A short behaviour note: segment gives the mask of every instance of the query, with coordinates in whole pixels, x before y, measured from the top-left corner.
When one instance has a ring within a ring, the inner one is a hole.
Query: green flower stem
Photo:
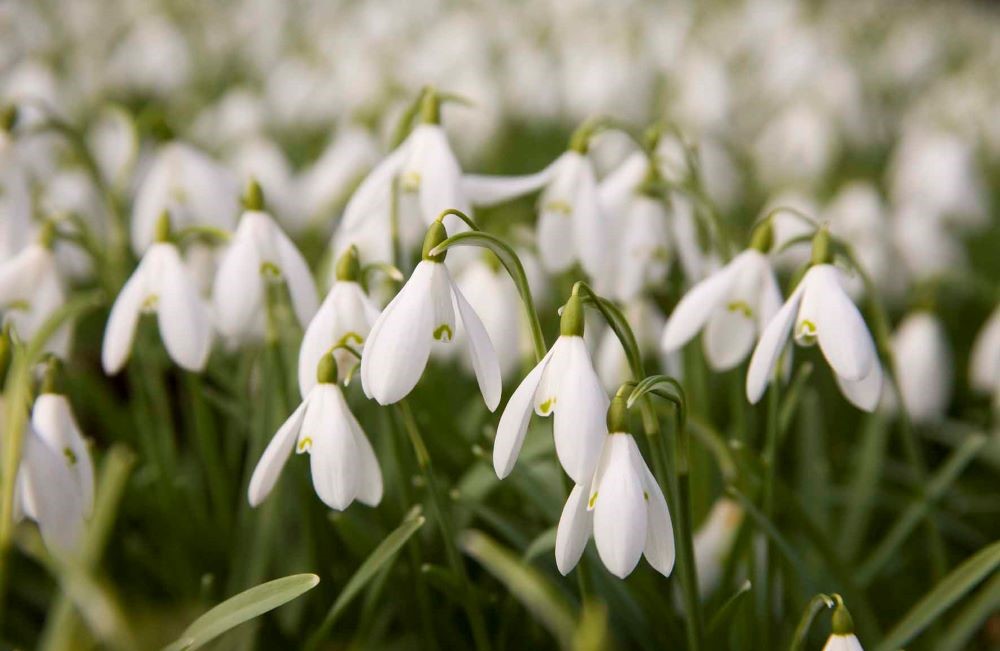
[[[762,510],[766,518],[773,521],[774,505],[775,479],[777,463],[776,455],[779,429],[780,395],[779,390],[780,380],[778,375],[781,371],[776,371],[768,390],[765,439],[762,458],[765,475],[762,490]],[[772,542],[769,537],[765,542],[762,567],[763,578],[757,600],[759,620],[761,624],[762,640],[762,648],[772,648],[770,644],[770,608],[775,555]]]
[[[795,630],[790,647],[790,651],[803,651],[808,636],[809,630],[816,616],[825,608],[833,608],[835,605],[834,599],[826,594],[818,594],[811,599],[804,610],[801,618]]]
[[[456,546],[456,533],[448,511],[445,507],[435,478],[431,460],[411,409],[404,399],[396,404],[396,408],[414,450],[419,467],[427,486],[431,510],[440,528],[449,564],[462,583],[466,594],[463,603],[472,632],[475,646],[478,651],[488,651],[490,647],[481,606],[468,576],[465,566]]]
[[[510,246],[495,236],[483,231],[474,230],[458,233],[447,238],[430,251],[429,255],[440,255],[453,246],[477,246],[491,250],[497,257],[510,276],[516,287],[520,296],[532,339],[536,361],[540,361],[546,353],[547,348],[538,315],[532,297],[526,274],[518,256]]]

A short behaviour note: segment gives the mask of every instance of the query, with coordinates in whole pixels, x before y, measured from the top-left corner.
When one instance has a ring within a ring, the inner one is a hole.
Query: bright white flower
[[[73,552],[78,546],[85,521],[93,511],[94,491],[94,471],[89,451],[72,414],[68,400],[62,395],[46,392],[38,396],[32,409],[31,424],[25,430],[24,453],[17,481],[17,505],[22,514],[37,522],[46,545],[50,549],[63,554]]]
[[[363,430],[349,408],[337,380],[338,370],[330,354],[322,359],[317,372],[317,382],[300,405],[279,429],[265,450],[254,471],[249,484],[248,497],[251,506],[257,507],[272,490],[293,449],[299,454],[309,453],[313,485],[319,498],[332,509],[344,510],[356,499],[369,506],[376,506],[381,500],[383,492],[382,476],[374,451]]]
[[[516,371],[523,358],[527,329],[520,297],[514,283],[500,265],[491,252],[486,255],[474,258],[455,275],[455,283],[482,321],[488,335],[495,348],[502,375],[507,375]],[[461,348],[466,336],[463,330],[456,333],[456,342]],[[467,358],[463,358],[463,364],[468,367]]]
[[[5,319],[11,323],[20,337],[29,341],[55,311],[66,303],[63,283],[58,272],[55,255],[49,247],[40,242],[29,245],[12,258],[0,266],[0,309]],[[71,332],[70,324],[66,323],[46,342],[46,350],[65,358],[69,351]]]
[[[346,199],[347,194],[355,183],[374,165],[378,162],[378,151],[374,140],[370,133],[357,127],[347,127],[343,131],[339,131],[318,159],[299,176],[298,185],[301,192],[305,216],[310,220],[322,218],[335,206]]]
[[[629,202],[620,222],[615,225],[617,243],[616,252],[612,259],[613,268],[607,269],[614,280],[613,296],[624,302],[633,300],[648,286],[654,286],[664,280],[669,269],[670,255],[670,243],[668,233],[668,212],[662,200],[637,192]]]
[[[704,598],[710,595],[718,585],[723,575],[725,563],[744,517],[744,512],[739,503],[724,497],[716,500],[704,521],[695,534],[693,543],[700,595]]]
[[[444,255],[429,256],[428,252],[445,238],[446,234],[440,222],[435,222],[428,231],[424,246],[424,258],[415,268],[410,278],[375,321],[364,347],[361,364],[362,385],[366,395],[385,405],[397,402],[410,393],[423,373],[434,341],[450,343],[455,335],[457,313],[468,336],[469,347],[478,384],[487,406],[492,411],[498,406],[502,386],[500,368],[493,345],[481,320],[455,283],[443,261]]]
[[[900,323],[892,339],[896,374],[904,404],[912,420],[917,423],[935,422],[942,419],[950,401],[952,384],[951,351],[944,328],[939,319],[931,313],[922,311],[910,314]]]
[[[177,364],[188,370],[199,371],[205,367],[210,350],[212,335],[210,309],[200,294],[193,278],[184,263],[175,245],[161,240],[149,247],[138,266],[120,292],[113,305],[105,331],[102,352],[102,364],[106,373],[115,374],[122,368],[129,357],[140,316],[144,313],[156,313],[160,336],[169,355]]]
[[[746,393],[751,404],[759,401],[771,379],[773,371],[790,333],[794,332],[794,341],[801,346],[810,346],[817,343],[835,375],[841,391],[850,402],[865,411],[873,411],[879,401],[882,385],[882,370],[871,335],[862,316],[845,291],[840,270],[829,264],[818,264],[808,270],[793,293],[764,329],[751,358],[747,376]]]
[[[356,251],[350,248],[337,264],[337,277],[327,296],[306,329],[299,352],[298,373],[300,392],[304,398],[316,383],[316,369],[322,357],[338,344],[346,344],[357,350],[361,349],[380,312],[378,307],[365,292],[358,281],[359,271]],[[357,361],[349,350],[337,349],[332,352],[340,370],[340,380],[345,379],[350,369]]]
[[[248,137],[243,139],[228,158],[231,167],[243,178],[251,178],[260,184],[268,201],[269,207],[280,223],[292,233],[301,233],[307,225],[301,204],[301,197],[291,165],[281,148],[274,141],[261,137]]]
[[[864,651],[857,637],[853,634],[839,635],[833,634],[828,639],[822,651]]]
[[[632,436],[622,432],[606,434],[599,462],[591,481],[575,486],[564,507],[557,530],[556,549],[557,567],[564,576],[578,563],[592,531],[600,558],[608,570],[623,579],[632,572],[643,554],[653,568],[665,576],[669,576],[673,568],[675,553],[670,513],[660,487],[646,465]]]
[[[997,391],[1000,396],[1000,305],[993,312],[976,337],[970,355],[970,384],[974,390],[985,392]]]
[[[511,396],[500,418],[493,453],[494,468],[499,478],[504,479],[512,470],[524,441],[532,411],[543,417],[553,414],[553,431],[557,455],[563,468],[576,484],[585,484],[592,475],[606,431],[605,418],[609,400],[593,366],[583,335],[583,309],[578,296],[572,296],[563,310],[560,336],[546,355],[524,379]]]
[[[770,262],[765,254],[755,248],[750,248],[736,256],[728,264],[697,284],[685,294],[672,313],[663,332],[661,347],[668,352],[677,351],[704,328],[702,342],[707,360],[717,372],[733,368],[745,359],[757,338],[777,312],[781,303],[781,294]]]
[[[417,125],[407,138],[366,176],[348,202],[333,241],[333,252],[338,255],[351,245],[357,246],[363,259],[382,262],[392,262],[391,222],[393,185],[398,184],[397,211],[399,239],[406,249],[415,247],[424,231],[445,209],[456,209],[466,213],[471,212],[471,206],[463,189],[461,168],[450,146],[446,132],[439,124],[425,123]],[[454,216],[449,215],[444,222],[450,233],[465,227]]]
[[[306,262],[296,247],[269,215],[258,210],[247,210],[241,218],[240,223],[220,261],[213,288],[213,304],[216,324],[220,332],[231,341],[238,343],[259,339],[264,335],[266,321],[267,281],[280,278],[286,282],[293,310],[300,324],[307,324],[316,312],[318,302],[316,286]]]
[[[105,181],[113,187],[124,187],[135,164],[139,146],[137,129],[130,115],[122,109],[115,107],[109,107],[102,110],[87,134],[88,145]]]
[[[164,211],[169,211],[172,230],[176,232],[192,225],[206,225],[231,231],[238,212],[238,184],[232,173],[192,146],[179,142],[171,142],[160,149],[136,191],[131,227],[132,245],[135,252],[140,255],[154,240],[158,221]]]

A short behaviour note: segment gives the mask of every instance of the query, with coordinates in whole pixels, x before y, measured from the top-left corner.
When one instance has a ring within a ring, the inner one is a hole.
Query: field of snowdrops
[[[0,649],[222,650],[337,649],[949,651],[1000,649],[1000,7],[987,1],[561,0],[514,2],[259,0],[38,0],[0,3]]]

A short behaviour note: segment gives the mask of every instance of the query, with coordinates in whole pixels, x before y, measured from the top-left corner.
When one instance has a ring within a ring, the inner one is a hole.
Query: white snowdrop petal
[[[84,516],[84,506],[78,487],[62,453],[51,448],[35,433],[29,431],[25,438],[22,465],[22,478],[24,490],[31,495],[31,515],[37,522],[47,548],[60,555],[72,554],[78,547],[83,530]]]
[[[256,507],[266,498],[273,488],[284,466],[292,452],[302,424],[308,400],[299,405],[280,427],[268,445],[257,464],[252,474],[248,489],[248,499],[251,506]]]
[[[89,516],[93,508],[94,496],[94,470],[90,452],[73,415],[70,403],[64,394],[42,393],[36,399],[32,409],[31,420],[32,426],[36,433],[54,450],[62,453],[76,480],[85,516]]]
[[[538,218],[536,239],[542,265],[548,273],[558,273],[568,269],[573,265],[574,256],[572,248],[567,245],[566,238],[572,232],[573,224],[571,217],[562,211],[543,208]]]
[[[355,437],[355,442],[358,452],[358,462],[360,473],[357,482],[357,500],[369,506],[377,506],[381,501],[383,494],[383,480],[380,467],[372,445],[355,417],[348,411],[349,420]]]
[[[752,348],[755,341],[756,327],[754,321],[738,309],[732,309],[722,306],[714,311],[708,321],[702,340],[706,357],[713,369],[718,372],[731,369],[744,360]]]
[[[263,312],[264,285],[261,276],[261,260],[250,238],[241,237],[239,231],[223,254],[214,280],[212,297],[215,320],[220,332],[228,338],[240,338],[247,332],[251,331],[256,321]]]
[[[754,404],[760,400],[771,378],[772,372],[786,342],[797,315],[803,292],[801,283],[763,331],[751,357],[746,379],[746,394],[749,401]]]
[[[569,359],[565,372],[566,376],[561,383],[557,394],[553,428],[556,451],[563,469],[577,484],[584,483],[591,477],[607,433],[606,416],[610,401],[592,365],[588,351],[582,337],[567,337],[565,353]]]
[[[809,270],[808,277],[803,279],[803,284],[808,283],[806,291],[810,293],[818,292],[816,323],[820,348],[832,369],[845,380],[858,380],[866,376],[877,357],[871,335],[858,309],[845,292],[838,276],[838,270],[830,265],[819,265]]]
[[[543,373],[552,355],[551,349],[546,355],[522,381],[512,394],[500,417],[493,449],[493,461],[495,472],[500,479],[507,477],[512,470],[522,446],[533,409],[534,397]]]
[[[474,371],[482,394],[487,406],[491,412],[496,410],[501,396],[502,384],[499,361],[486,329],[478,315],[462,294],[458,287],[452,284],[452,292],[467,335]]]
[[[592,493],[595,497],[593,511],[594,537],[600,558],[608,570],[620,578],[625,578],[633,571],[642,555],[647,539],[647,513],[644,492],[643,480],[635,471],[629,448],[629,434],[612,434],[605,445],[610,447],[608,461],[599,483],[593,486]]]
[[[970,353],[970,383],[977,391],[988,392],[1000,386],[1000,305],[993,312],[977,335]]]
[[[596,181],[593,169],[589,160],[585,160],[581,166],[576,193],[573,199],[572,230],[574,244],[578,258],[585,272],[592,278],[600,277],[605,271],[606,251],[606,226],[598,197]]]
[[[170,246],[164,252],[160,270],[162,275],[156,281],[159,299],[157,307],[158,324],[164,345],[172,359],[183,368],[197,372],[204,368],[210,351],[212,336],[211,321],[208,308],[174,247]]]
[[[143,303],[147,297],[147,291],[145,275],[148,265],[145,258],[120,291],[113,305],[106,325],[102,347],[102,366],[106,374],[115,374],[123,367],[130,354]]]
[[[431,272],[430,299],[432,303],[434,313],[433,320],[433,336],[436,341],[447,343],[454,339],[456,329],[455,312],[452,287],[453,283],[447,268],[443,263],[425,262]]]
[[[823,651],[864,651],[857,637],[854,634],[844,635],[831,634],[823,648]]]
[[[366,392],[383,405],[395,403],[404,397],[413,389],[423,372],[431,350],[434,310],[431,290],[435,263],[420,262],[408,281],[379,317],[372,329],[362,355],[362,379]]]
[[[300,393],[303,399],[316,384],[317,367],[321,358],[336,343],[337,333],[335,328],[337,321],[337,304],[334,296],[340,290],[342,283],[336,282],[305,330],[299,351],[298,364],[298,378]]]
[[[299,437],[299,449],[309,452],[312,478],[315,490],[322,501],[335,510],[345,510],[356,497],[358,481],[364,469],[359,466],[359,453],[358,442],[351,427],[347,407],[339,388],[331,384],[318,385],[315,391]]]
[[[536,414],[543,417],[551,415],[556,407],[558,393],[562,382],[567,376],[566,372],[570,358],[568,353],[572,337],[559,336],[547,355],[549,359],[539,380],[538,386],[533,397],[533,404]]]
[[[655,478],[651,473],[641,457],[636,460],[636,465],[641,464],[641,470],[645,481],[647,517],[647,534],[643,554],[652,567],[665,576],[670,576],[675,560],[675,547],[670,513],[664,496]],[[639,452],[636,448],[633,454],[638,458]]]
[[[677,350],[690,341],[705,324],[718,306],[722,304],[734,278],[733,269],[738,269],[733,263],[713,274],[693,287],[684,295],[671,314],[664,329],[660,347],[666,352]]]
[[[539,190],[550,181],[556,169],[556,160],[544,169],[534,174],[514,176],[465,175],[462,179],[462,191],[474,206],[487,207],[502,203]]]
[[[834,373],[838,386],[843,394],[852,404],[866,412],[874,412],[879,403],[882,392],[884,374],[881,364],[876,360],[866,376],[858,380],[849,380]]]
[[[448,141],[447,136],[443,128],[437,125],[424,124],[416,127],[412,135],[414,151],[419,160],[415,162],[420,177],[419,196],[421,212],[425,223],[429,225],[446,209],[454,208],[466,213],[471,212],[471,208],[462,190],[462,174],[461,169]]]
[[[555,548],[555,556],[557,567],[561,574],[565,576],[576,566],[584,552],[592,530],[592,512],[586,507],[590,489],[589,485],[577,484],[571,491],[562,511],[557,530]]]
[[[317,311],[318,301],[318,293],[315,282],[307,264],[301,253],[283,231],[272,220],[273,237],[279,259],[279,266],[288,288],[293,308],[300,325],[308,324]]]
[[[402,166],[408,154],[411,137],[404,142],[373,168],[361,182],[345,206],[339,229],[348,231],[362,226],[373,213],[388,212],[393,179]]]

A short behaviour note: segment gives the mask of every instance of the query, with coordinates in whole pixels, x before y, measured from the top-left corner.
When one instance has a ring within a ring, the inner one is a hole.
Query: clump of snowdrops
[[[338,162],[342,193],[276,181],[262,162],[237,174],[147,108],[107,108],[77,123],[46,102],[11,101],[2,115],[3,258],[0,263],[2,438],[0,477],[0,640],[17,648],[337,648],[344,646],[417,648],[958,649],[996,644],[996,611],[1000,598],[997,499],[1000,344],[997,268],[946,226],[959,217],[986,242],[998,240],[986,190],[968,181],[969,159],[946,143],[924,144],[956,159],[954,184],[924,190],[919,217],[893,217],[891,238],[874,184],[846,181],[824,212],[777,192],[725,207],[695,137],[665,117],[645,126],[601,114],[577,124],[511,134],[503,159],[483,166],[520,174],[469,174],[454,151],[463,132],[446,130],[451,115],[477,110],[474,99],[427,86],[393,117],[389,148]],[[49,172],[40,161],[71,169],[87,201],[32,197]],[[920,166],[901,155],[899,186],[921,192]],[[941,257],[969,248],[974,263],[941,270]],[[621,152],[601,153],[616,138]]]

